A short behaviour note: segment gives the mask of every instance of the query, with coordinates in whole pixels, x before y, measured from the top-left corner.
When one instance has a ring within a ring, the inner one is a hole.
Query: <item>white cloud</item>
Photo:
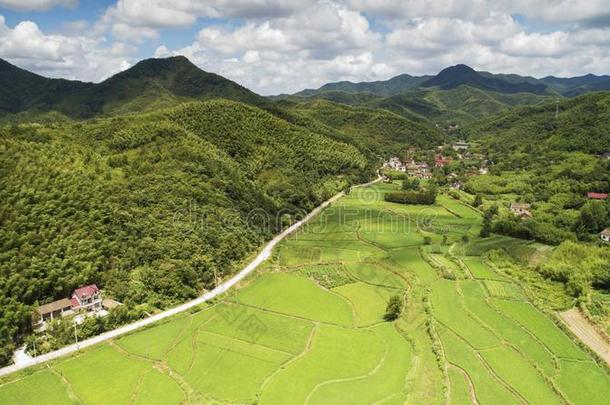
[[[46,34],[40,30],[37,24],[31,21],[22,21],[12,28],[6,25],[4,17],[0,15],[0,57],[6,59],[19,66],[47,76],[94,81],[98,81],[124,68],[137,49],[129,45],[121,43],[108,44],[103,37],[92,37],[81,35],[70,36],[54,34]]]
[[[591,0],[585,3],[572,0],[342,0],[116,0],[95,23],[76,21],[64,23],[61,35],[44,34],[34,22],[23,21],[12,28],[0,23],[0,55],[43,73],[96,80],[131,65],[140,49],[153,48],[155,57],[184,54],[204,69],[218,73],[264,94],[299,90],[337,80],[383,80],[400,73],[432,74],[451,64],[465,63],[481,70],[542,76],[550,74],[571,75],[587,73],[608,73],[610,54],[610,11],[605,0]],[[171,49],[162,44],[164,29],[171,28],[173,33],[203,23],[194,38],[185,40],[191,45]],[[70,5],[71,1],[39,1],[35,4]],[[5,3],[18,0],[0,0]]]
[[[0,0],[0,7],[4,7],[9,9],[21,11],[39,11],[48,10],[54,7],[59,6],[70,8],[72,8],[79,4],[78,0]]]

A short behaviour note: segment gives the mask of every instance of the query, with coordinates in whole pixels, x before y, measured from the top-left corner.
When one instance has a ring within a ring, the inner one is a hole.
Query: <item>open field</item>
[[[472,240],[465,246],[459,245],[460,235],[478,227],[481,219],[476,211],[448,197],[440,197],[438,205],[426,209],[383,202],[382,192],[397,186],[384,184],[355,190],[328,208],[314,223],[277,246],[271,263],[242,282],[241,287],[219,301],[69,357],[0,379],[0,404],[68,404],[232,403],[427,404],[486,404],[545,403],[603,404],[610,395],[610,378],[603,368],[550,319],[549,315],[536,308],[511,278],[486,265],[479,256],[494,246],[512,246],[509,239]],[[401,316],[394,322],[383,321],[387,302],[395,294],[405,302]],[[423,235],[434,234],[439,244],[442,236],[438,232],[449,233],[448,244],[435,250],[423,246]],[[449,268],[458,277],[446,278],[441,268]]]

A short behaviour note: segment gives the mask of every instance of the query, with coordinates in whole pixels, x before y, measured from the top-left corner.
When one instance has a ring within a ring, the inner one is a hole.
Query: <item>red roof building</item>
[[[600,200],[605,200],[608,198],[608,194],[606,193],[588,192],[587,194],[587,198],[591,199]]]
[[[94,284],[78,288],[74,291],[71,299],[72,309],[80,308],[84,308],[88,310],[96,310],[101,308],[101,304],[102,300],[101,293],[97,286]]]
[[[441,155],[437,155],[436,157],[435,155],[435,167],[443,167],[448,164],[450,163],[450,159],[445,157]]]

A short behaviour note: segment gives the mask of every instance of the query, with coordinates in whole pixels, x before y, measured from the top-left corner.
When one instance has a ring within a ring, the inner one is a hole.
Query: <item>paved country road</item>
[[[583,315],[578,309],[573,308],[564,312],[558,313],[560,318],[577,337],[609,365],[610,365],[610,344]]]
[[[76,352],[84,348],[109,340],[185,311],[220,295],[224,293],[253,271],[270,256],[273,249],[279,242],[302,226],[333,202],[344,196],[344,192],[340,192],[314,209],[301,220],[295,223],[281,233],[274,237],[250,263],[230,279],[220,284],[216,288],[193,300],[149,317],[104,333],[48,353],[0,369],[0,376],[2,376]],[[371,182],[355,186],[352,188],[367,186],[380,181],[381,177]]]

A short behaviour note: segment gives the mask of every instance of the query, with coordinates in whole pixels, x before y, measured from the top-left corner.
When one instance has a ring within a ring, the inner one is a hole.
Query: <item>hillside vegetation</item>
[[[0,130],[0,275],[0,299],[1,361],[10,359],[10,352],[29,328],[31,305],[65,297],[77,286],[95,282],[110,295],[129,306],[145,303],[151,308],[160,308],[192,298],[214,285],[214,276],[231,273],[237,263],[253,252],[263,241],[316,205],[365,175],[367,160],[356,148],[293,125],[257,108],[230,101],[210,101],[190,104],[153,113],[70,124],[8,126]]]
[[[610,93],[606,92],[586,94],[576,98],[563,101],[559,104],[559,114],[555,118],[556,110],[555,102],[537,106],[521,107],[477,122],[468,128],[468,132],[475,138],[480,138],[487,144],[489,149],[497,152],[506,151],[522,151],[530,153],[540,153],[547,150],[580,151],[590,153],[602,153],[610,150],[610,132],[607,127],[610,122]]]
[[[506,111],[514,106],[523,105],[533,105],[555,101],[555,97],[534,94],[525,92],[509,94],[483,90],[467,85],[462,85],[448,90],[433,88],[412,90],[386,97],[369,93],[353,93],[338,91],[329,91],[316,93],[308,97],[298,96],[285,97],[284,99],[296,102],[309,102],[313,100],[326,100],[347,105],[388,110],[411,120],[438,124],[444,126],[451,124],[465,125],[495,114]]]
[[[338,139],[356,146],[360,150],[369,156],[386,157],[392,153],[397,153],[401,147],[409,145],[425,148],[433,147],[442,141],[442,133],[427,122],[411,120],[397,114],[388,111],[363,107],[352,107],[324,100],[315,100],[307,103],[292,103],[283,107],[294,121],[307,126],[317,126],[322,125],[330,129],[330,133]]]

